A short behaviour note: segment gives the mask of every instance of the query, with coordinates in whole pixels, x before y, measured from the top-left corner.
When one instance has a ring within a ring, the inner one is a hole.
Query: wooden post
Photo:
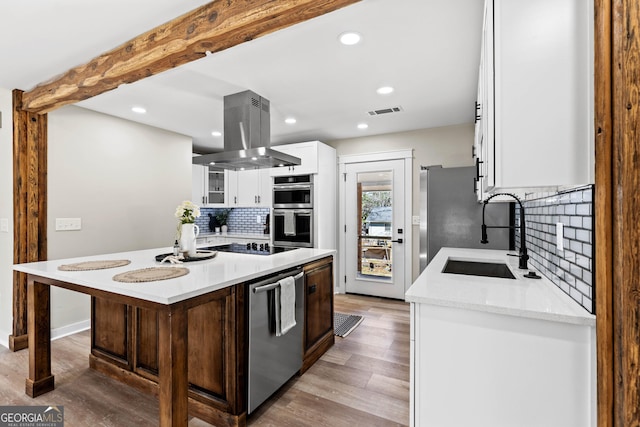
[[[158,335],[158,366],[160,426],[186,427],[188,423],[188,371],[187,366],[188,360],[187,339],[188,333],[186,308],[171,306],[169,310],[163,310],[159,312],[158,324],[159,328]]]
[[[640,41],[639,37],[640,13],[637,1],[625,0],[595,0],[595,104],[596,172],[595,227],[597,356],[598,362],[598,427],[640,426],[640,299],[640,100],[637,95],[640,90]]]
[[[31,278],[28,282],[28,337],[30,351],[29,354],[29,376],[26,380],[25,388],[26,394],[33,398],[48,392],[54,389],[54,377],[51,372],[51,351],[50,328],[50,286],[36,282]]]
[[[13,206],[14,216],[14,263],[19,263],[46,260],[47,256],[47,128],[48,118],[46,114],[40,115],[22,110],[22,90],[13,90],[13,158],[14,168],[13,172],[14,192]],[[9,344],[12,352],[28,347],[27,328],[27,281],[25,273],[13,272],[13,331],[9,338]]]

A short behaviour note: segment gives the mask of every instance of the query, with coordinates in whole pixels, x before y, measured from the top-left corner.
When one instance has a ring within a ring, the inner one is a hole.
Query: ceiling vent
[[[393,107],[375,110],[370,111],[367,113],[371,116],[375,116],[385,114],[393,113],[397,113],[403,111],[402,107],[398,106],[394,107]]]

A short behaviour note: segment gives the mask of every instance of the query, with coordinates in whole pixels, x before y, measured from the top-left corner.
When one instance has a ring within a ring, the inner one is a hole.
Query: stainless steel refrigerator
[[[442,247],[476,248],[485,249],[503,249],[508,250],[513,248],[513,229],[503,228],[489,230],[489,244],[481,244],[482,203],[478,201],[474,191],[475,187],[476,167],[443,168],[439,166],[429,166],[420,171],[420,271],[422,271]],[[491,201],[485,211],[485,221],[487,225],[513,226],[514,222],[513,203]]]

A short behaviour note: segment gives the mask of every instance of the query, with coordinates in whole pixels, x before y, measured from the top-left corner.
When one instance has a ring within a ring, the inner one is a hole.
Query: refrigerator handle
[[[480,164],[485,162],[481,161],[480,161],[479,157],[477,158],[476,159],[476,176],[478,180],[484,176],[482,175],[480,175]]]

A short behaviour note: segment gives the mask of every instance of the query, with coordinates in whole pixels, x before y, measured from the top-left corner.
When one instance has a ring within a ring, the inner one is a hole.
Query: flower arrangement
[[[180,224],[184,224],[195,223],[195,219],[201,216],[199,207],[190,201],[187,200],[182,202],[177,208],[175,212],[175,217],[179,219]]]

